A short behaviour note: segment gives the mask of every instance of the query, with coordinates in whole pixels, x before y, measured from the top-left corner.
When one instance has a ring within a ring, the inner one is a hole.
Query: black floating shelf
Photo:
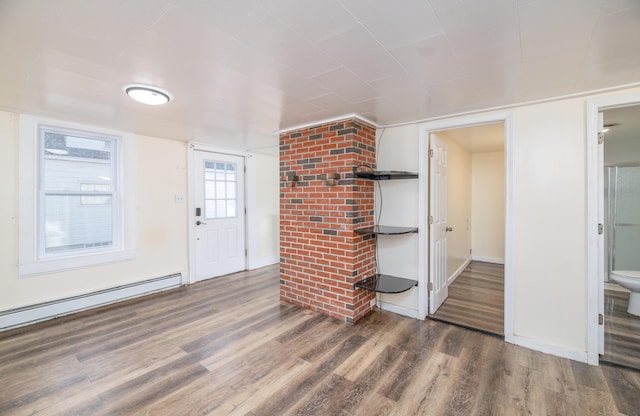
[[[414,280],[381,274],[376,274],[354,283],[354,288],[360,288],[371,291],[383,293],[400,293],[408,290],[418,285],[418,282]]]
[[[378,225],[376,226],[363,228],[354,230],[357,234],[368,234],[391,235],[396,235],[412,233],[418,233],[418,227],[404,227],[390,226]]]
[[[418,173],[403,171],[356,171],[355,174],[357,178],[360,178],[372,180],[383,180],[406,179],[411,179],[418,178]]]

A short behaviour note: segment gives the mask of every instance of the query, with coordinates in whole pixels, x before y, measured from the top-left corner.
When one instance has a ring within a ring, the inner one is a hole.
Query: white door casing
[[[447,143],[433,134],[429,137],[429,180],[430,184],[429,191],[429,277],[431,285],[429,306],[431,314],[435,313],[448,296],[447,273]]]
[[[604,147],[603,143],[599,143],[597,147],[597,163],[600,168],[601,173],[598,176],[598,188],[601,192],[598,192],[598,213],[599,223],[604,224]],[[602,255],[599,258],[599,267],[601,276],[598,280],[598,309],[599,315],[604,317],[604,255],[604,244],[601,244],[603,251]],[[598,336],[599,340],[598,351],[599,354],[604,354],[604,325],[598,325]],[[600,111],[598,114],[598,135],[604,134],[604,113]],[[604,236],[601,236],[603,241]]]
[[[194,168],[193,181],[195,211],[193,236],[195,240],[193,246],[195,252],[194,273],[196,281],[224,275],[244,270],[246,266],[245,237],[244,160],[242,156],[195,150],[193,157]]]

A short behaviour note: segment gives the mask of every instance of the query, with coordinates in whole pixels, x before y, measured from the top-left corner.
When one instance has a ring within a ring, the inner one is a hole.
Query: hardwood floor
[[[441,321],[452,323],[498,335],[504,335],[504,265],[472,261],[449,287],[449,296],[440,308],[431,317]]]
[[[593,367],[511,345],[495,337],[438,322],[411,319],[388,312],[373,312],[353,326],[279,301],[277,266],[198,283],[192,286],[0,334],[0,415],[419,415],[596,415],[640,415],[640,373],[615,367]]]
[[[605,323],[604,327],[605,341],[605,354],[601,356],[601,360],[611,363],[622,365],[640,370],[640,317],[634,316],[627,313],[629,293],[612,290],[605,290]]]

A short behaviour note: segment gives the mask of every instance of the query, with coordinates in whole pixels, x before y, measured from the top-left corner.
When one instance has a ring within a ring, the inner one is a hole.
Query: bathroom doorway
[[[504,122],[498,122],[439,131],[431,133],[448,144],[447,249],[447,281],[449,296],[430,318],[500,336],[504,336],[504,274],[505,252],[505,181]]]
[[[640,271],[640,105],[635,105],[603,110],[604,140],[604,170],[603,174],[604,208],[604,347],[599,361],[640,369],[640,316],[628,311],[630,291],[627,284],[621,281],[620,277],[628,271]]]

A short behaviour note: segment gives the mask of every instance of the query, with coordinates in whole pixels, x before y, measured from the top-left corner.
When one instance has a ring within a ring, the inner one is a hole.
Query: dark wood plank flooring
[[[252,272],[246,272],[0,334],[0,415],[454,415],[640,415],[640,373],[615,367],[594,367],[511,345],[491,336],[434,321],[421,321],[386,312],[373,312],[353,326],[279,301],[277,265]]]
[[[432,317],[438,320],[452,323],[498,335],[504,335],[504,265],[472,261],[449,287],[449,296]]]
[[[627,313],[629,294],[627,293],[613,290],[605,290],[605,323],[604,327],[605,339],[605,353],[601,356],[601,360],[607,362],[625,366],[637,369],[640,369],[640,317],[635,316]]]

